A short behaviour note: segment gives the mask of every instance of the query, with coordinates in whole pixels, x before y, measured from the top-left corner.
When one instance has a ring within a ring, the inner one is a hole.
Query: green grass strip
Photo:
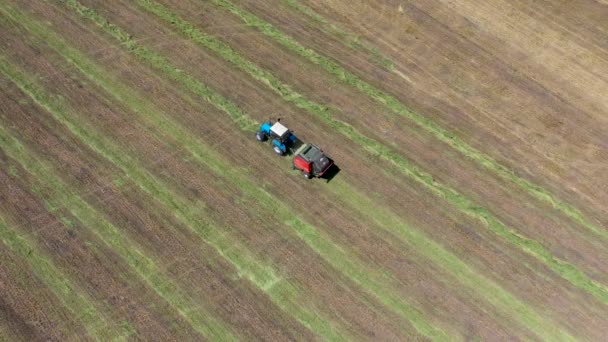
[[[182,30],[191,37],[195,37],[198,41],[203,42],[209,41],[210,37],[202,37],[199,31],[187,23],[184,23],[183,20],[173,14],[169,13],[167,15],[167,9],[162,6],[156,5],[153,2],[145,0],[139,0],[140,4],[148,5],[152,11],[158,15],[162,15],[163,18],[177,25]],[[218,50],[222,49],[223,55],[229,56],[232,50],[224,49],[225,45],[212,41],[212,45]],[[240,61],[239,56],[234,54],[231,61]],[[255,67],[251,62],[247,66],[252,71]],[[273,76],[268,74],[260,74],[261,76],[266,77]],[[313,247],[321,256],[323,253],[313,246]],[[274,79],[266,84],[273,84]],[[282,89],[288,89],[290,88],[282,87]],[[301,97],[297,96],[295,98],[301,99]],[[303,101],[307,101],[304,98]],[[329,259],[333,261],[333,258]]]
[[[299,299],[304,300],[305,295],[295,286],[280,278],[271,266],[258,260],[238,242],[232,239],[219,228],[203,217],[205,203],[199,201],[191,204],[182,198],[166,190],[164,185],[145,170],[145,166],[127,155],[110,140],[100,137],[90,125],[82,121],[74,122],[79,117],[64,104],[62,99],[46,95],[43,89],[35,85],[33,77],[27,78],[13,70],[2,70],[25,92],[63,124],[86,144],[102,156],[123,169],[127,177],[131,179],[142,189],[171,210],[179,220],[214,247],[216,251],[236,268],[239,276],[249,280],[268,295],[283,310],[291,314],[304,325],[326,340],[339,341],[348,335],[347,331],[338,329],[320,314],[306,307]],[[69,48],[43,27],[37,26],[22,16],[17,16],[19,23],[26,25],[42,37],[51,38],[46,42],[52,45],[56,43],[61,45],[55,46],[70,54],[66,58],[74,63],[85,62],[79,66],[93,71],[95,66],[76,50]],[[102,79],[110,73],[96,74]],[[99,80],[94,76],[93,81]],[[13,11],[12,15],[19,15]],[[129,90],[123,94],[130,94]]]
[[[44,180],[44,184],[38,184],[34,186],[50,190],[44,192],[44,199],[48,210],[53,211],[59,208],[67,208],[73,216],[81,222],[83,227],[87,227],[102,241],[122,258],[148,286],[155,290],[158,295],[165,300],[198,332],[208,338],[226,341],[236,341],[237,339],[225,325],[199,306],[193,305],[193,299],[185,295],[174,283],[170,278],[160,272],[154,261],[145,255],[141,249],[115,226],[103,218],[103,214],[97,211],[75,193],[70,190],[69,186],[60,180],[55,174],[51,165],[36,159],[15,137],[0,127],[0,139],[6,152],[14,159],[18,161],[32,176],[39,180]]]
[[[395,294],[386,294],[386,289],[382,289],[382,283],[367,275],[371,270],[362,265],[361,261],[353,262],[349,260],[358,260],[353,256],[346,256],[344,252],[330,243],[322,244],[314,227],[293,216],[289,208],[284,205],[281,209],[284,220],[290,224],[304,241],[335,267],[343,271],[359,284],[378,297],[382,303],[386,304],[398,313],[412,322],[415,327],[422,333],[431,337],[443,339],[446,335],[426,322],[419,311],[404,303],[404,299]],[[183,129],[179,129],[170,121],[163,119],[163,114],[153,115],[158,112],[152,107],[145,105],[146,100],[141,100],[137,108],[133,108],[135,112],[148,113],[143,119],[147,120],[156,119],[152,124],[162,128],[165,133],[173,132],[172,138],[180,142],[195,158],[198,162],[206,164],[215,172],[233,183],[239,184],[239,189],[248,193],[255,203],[264,204],[269,207],[281,202],[269,194],[262,190],[254,183],[246,179],[239,173],[232,171],[232,166],[226,163],[213,165],[211,161],[219,160],[219,155],[213,154],[203,147],[203,143]],[[104,85],[100,81],[103,77],[104,72],[94,72],[89,68],[84,74],[96,74],[91,79],[99,83],[109,92],[133,105],[135,101],[135,95],[131,94],[126,99],[124,94],[129,93],[127,89],[115,90],[112,86]],[[161,57],[142,47],[136,46],[135,49],[141,53],[137,55],[147,61],[149,56],[153,55],[152,60],[159,62]],[[225,105],[227,100],[223,99],[219,104],[214,102],[215,96],[205,97],[210,103],[224,111],[236,107],[232,105]],[[111,24],[107,24],[107,21],[96,14],[90,18],[96,18],[101,23],[114,26],[113,32],[123,32],[115,37],[129,37],[125,32]],[[243,118],[245,114],[239,110],[238,113],[228,113],[231,118]],[[193,89],[188,87],[189,83],[182,83],[196,94],[199,89],[209,89],[203,85]],[[160,69],[164,71],[173,68],[169,65],[163,65]],[[78,11],[80,13],[91,13],[92,9]],[[258,198],[261,194],[267,198],[263,201]],[[249,127],[240,127],[249,132]],[[342,253],[340,258],[334,257]],[[144,104],[147,108],[141,108]],[[248,117],[244,121],[249,121]]]
[[[56,266],[53,263],[49,257],[39,252],[24,234],[20,234],[14,229],[10,229],[5,220],[0,215],[0,238],[5,245],[17,256],[24,260],[29,264],[34,275],[38,278],[52,291],[62,304],[66,308],[73,313],[75,318],[83,325],[90,336],[98,340],[113,340],[122,336],[126,336],[129,332],[123,331],[118,327],[110,325],[105,318],[97,309],[92,299],[71,282],[69,278]],[[4,141],[2,141],[2,147],[4,150]]]
[[[556,258],[537,241],[527,238],[506,226],[485,208],[478,205],[459,192],[445,185],[434,180],[431,174],[424,171],[388,147],[379,142],[364,135],[347,123],[333,118],[328,107],[317,104],[307,100],[297,93],[291,93],[289,88],[282,86],[283,91],[296,100],[292,100],[297,106],[305,109],[321,118],[330,126],[361,146],[373,155],[384,159],[390,162],[406,175],[419,182],[466,214],[478,219],[493,232],[544,262],[555,272],[576,286],[594,295],[604,303],[608,303],[608,289],[600,283],[594,281],[576,267],[563,260]],[[409,116],[443,141],[448,142],[454,147],[463,148],[462,152],[467,152],[470,157],[483,163],[488,168],[498,167],[498,163],[491,164],[490,160],[430,120],[408,110],[394,98],[373,87],[342,68],[336,63],[303,46],[268,23],[256,17],[251,13],[237,7],[226,0],[211,0],[217,4],[226,8],[239,17],[247,24],[257,28],[267,35],[272,37],[288,48],[295,51],[308,58],[315,63],[322,66],[343,81],[356,87],[392,109]],[[268,72],[262,71],[266,77],[272,77]],[[516,179],[525,182],[522,178]]]
[[[257,128],[258,124],[247,116],[234,104],[198,80],[167,63],[166,59],[159,55],[154,53],[131,38],[129,34],[117,26],[110,23],[93,9],[84,6],[75,0],[60,0],[69,8],[84,17],[96,23],[106,32],[119,41],[133,54],[143,59],[152,66],[161,70],[175,80],[183,84],[208,101],[212,102],[226,112],[230,114],[232,119],[243,129],[251,130]]]
[[[216,4],[225,8],[249,25],[258,29],[266,35],[272,38],[290,50],[318,65],[341,81],[359,90],[394,112],[411,120],[441,141],[449,145],[464,155],[503,178],[516,184],[538,199],[548,203],[572,219],[596,234],[608,239],[608,230],[598,227],[584,216],[581,211],[569,204],[562,201],[542,187],[516,175],[514,172],[487,155],[478,150],[448,130],[442,127],[432,120],[411,110],[394,97],[366,82],[344,68],[338,63],[330,58],[324,56],[311,49],[307,48],[269,23],[257,17],[250,12],[236,6],[227,0],[211,0]]]
[[[395,67],[393,62],[376,48],[369,45],[363,42],[360,36],[351,33],[332,23],[309,7],[305,5],[298,0],[283,0],[284,3],[302,13],[312,20],[317,27],[327,33],[330,33],[342,40],[346,45],[353,49],[362,51],[368,54],[371,61],[380,66],[390,71],[394,71]]]
[[[516,175],[514,172],[482,152],[469,145],[464,141],[439,125],[432,120],[414,112],[386,93],[381,93],[382,96],[377,96],[372,85],[365,85],[363,79],[353,80],[339,77],[342,81],[354,86],[368,95],[381,102],[398,114],[404,115],[435,136],[448,144],[466,156],[499,175],[499,176],[516,184],[538,199],[548,203],[554,208],[562,212],[567,216],[596,234],[604,238],[608,238],[608,231],[604,228],[600,227],[588,220],[582,212],[573,206],[561,200],[542,187]],[[352,41],[356,36],[336,26],[309,7],[303,4],[298,0],[283,0],[288,4],[316,21],[328,27],[330,32],[342,39],[345,44],[352,47]],[[323,64],[324,68],[338,77],[342,70],[331,64]],[[389,70],[396,72],[393,61],[382,55],[382,62],[392,66]],[[372,58],[376,56],[377,48],[369,47]],[[325,57],[323,59],[331,61]]]
[[[455,255],[427,236],[422,232],[412,228],[406,224],[392,211],[383,206],[376,204],[363,194],[351,188],[341,179],[334,179],[330,190],[346,199],[345,203],[352,207],[398,238],[404,243],[421,254],[426,256],[441,269],[443,269],[450,274],[460,283],[469,288],[469,294],[482,296],[486,301],[490,303],[504,316],[512,319],[536,334],[544,340],[550,341],[565,340],[574,340],[567,332],[536,311],[491,280],[474,270]]]
[[[430,188],[436,193],[453,203],[458,203],[457,207],[472,216],[482,220],[486,224],[495,232],[519,246],[527,245],[526,250],[536,256],[540,255],[542,260],[551,264],[558,273],[570,281],[576,281],[580,284],[584,284],[586,275],[561,261],[555,260],[543,246],[518,234],[505,226],[486,209],[476,205],[470,200],[456,191],[434,181],[431,175],[424,172],[414,165],[380,143],[361,134],[348,124],[333,118],[328,107],[313,102],[291,89],[289,85],[283,83],[273,75],[257,66],[237,53],[226,44],[217,38],[204,34],[190,23],[172,13],[164,6],[150,0],[136,0],[140,5],[165,20],[176,26],[182,34],[196,42],[212,50],[241,69],[270,87],[288,101],[323,119],[331,126],[364,147],[373,154],[397,164],[402,171]],[[593,289],[592,284],[585,289]],[[530,244],[535,245],[530,248]],[[605,289],[600,286],[600,290]]]

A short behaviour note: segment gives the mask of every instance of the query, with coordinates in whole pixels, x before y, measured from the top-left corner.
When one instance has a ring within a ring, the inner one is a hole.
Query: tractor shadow
[[[326,183],[328,183],[340,172],[340,168],[335,164],[333,164],[330,168],[330,169],[325,172],[321,178],[322,179],[326,180]]]

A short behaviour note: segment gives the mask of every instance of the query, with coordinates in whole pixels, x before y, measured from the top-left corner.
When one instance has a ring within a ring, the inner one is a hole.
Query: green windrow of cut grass
[[[177,22],[181,19],[173,15],[166,18],[172,22]],[[218,171],[230,169],[227,165],[223,166],[220,166],[218,170]],[[240,175],[234,174],[236,175],[232,175],[228,178],[233,179],[238,179]],[[196,144],[189,143],[184,141],[183,145],[192,146],[196,146]],[[184,136],[187,134],[183,132],[178,132],[175,136]],[[531,310],[527,310],[526,313],[531,315],[530,317],[534,316],[533,315]],[[268,202],[269,204],[279,202],[277,201],[269,200]],[[154,10],[158,11],[159,9],[163,9],[163,7],[156,7]],[[527,320],[527,318],[522,318],[519,322],[523,322]],[[252,192],[256,194],[257,195],[258,194],[258,190]],[[485,288],[491,288],[492,286],[493,285],[489,285]],[[204,158],[201,160],[208,160],[211,158]],[[152,110],[153,109],[146,109],[144,112]],[[124,91],[122,91],[118,93],[124,93]],[[243,183],[239,181],[239,185]],[[128,96],[131,98],[134,96]],[[162,127],[166,127],[166,123],[165,125]],[[189,32],[193,32],[192,30]],[[194,154],[198,154],[198,152]],[[210,159],[214,159],[216,158],[212,158]],[[290,222],[292,221],[288,221],[286,222]],[[313,235],[310,236],[314,236],[314,233]],[[469,284],[471,284],[470,281]],[[494,294],[489,294],[492,295]]]
[[[237,117],[238,119],[239,115],[233,116],[235,115],[233,115],[230,116],[234,118],[235,117]],[[288,221],[289,224],[290,222],[293,226],[293,223]],[[128,95],[125,95],[125,97],[128,97]],[[143,111],[141,112],[145,112],[147,111]],[[77,61],[76,63],[78,63]],[[231,114],[230,112],[229,114]],[[296,223],[297,225],[297,222]]]
[[[59,0],[63,3],[70,9],[76,12],[82,16],[96,23],[106,32],[119,41],[132,53],[140,58],[145,59],[148,64],[162,71],[173,79],[191,88],[196,94],[213,103],[227,113],[231,114],[233,120],[238,124],[240,128],[252,130],[257,128],[258,124],[243,114],[239,108],[215,91],[196,79],[167,63],[165,59],[159,55],[153,53],[142,45],[138,43],[126,32],[117,26],[110,23],[93,9],[87,7],[74,0]]]
[[[447,144],[467,157],[473,160],[502,178],[514,183],[539,200],[546,202],[598,236],[608,239],[608,231],[599,227],[584,216],[582,212],[573,206],[561,200],[542,187],[527,180],[517,175],[511,170],[469,144],[448,130],[442,127],[433,120],[411,110],[392,95],[372,85],[349,71],[332,59],[322,55],[311,49],[304,46],[290,36],[284,33],[273,25],[256,16],[252,13],[235,5],[227,0],[211,0],[215,4],[228,10],[248,25],[256,28],[288,49],[296,53],[322,68],[342,82],[357,89],[371,98],[379,102],[392,111],[409,119],[441,141]],[[313,12],[309,7],[305,12]],[[315,17],[322,17],[317,13]]]
[[[279,216],[285,217],[286,222],[296,229],[301,238],[308,241],[321,241],[315,231],[308,228],[300,222],[289,219],[289,212],[284,208],[276,208],[276,204],[274,208],[268,207],[276,213],[284,213]],[[244,181],[241,181],[242,175],[230,171],[229,165],[221,165],[211,166],[206,164],[219,172],[230,172],[228,178],[234,180],[239,180],[238,183],[243,187]],[[319,254],[330,260],[342,260],[345,256],[334,255],[336,256],[329,255],[322,250],[327,250],[331,251],[331,249],[326,247],[322,249],[312,246]],[[260,201],[259,194],[253,187],[250,198],[265,206],[265,203],[272,204],[277,202],[271,198],[267,201]],[[202,151],[196,151],[192,154],[197,156],[202,156],[201,161],[205,163],[205,161],[218,159],[215,157],[204,156]],[[182,140],[180,145],[189,146],[198,146],[203,145],[199,142],[193,141]],[[171,22],[176,23],[180,23],[180,19],[172,15],[167,15],[166,19]],[[354,269],[351,265],[347,265],[342,261],[342,265],[338,265],[334,262],[335,267],[342,269]],[[138,112],[145,112],[149,113],[154,110],[151,108],[144,108],[138,106]],[[183,138],[188,136],[187,133],[177,130],[174,136],[178,136]],[[195,35],[196,31],[186,25],[182,25],[183,28]],[[155,11],[166,10],[161,6],[156,6],[152,9]],[[164,123],[163,126],[167,131],[167,127],[171,127],[170,124]],[[120,94],[125,94],[126,89],[115,93]],[[127,97],[134,99],[133,94]],[[519,321],[526,321],[525,318]],[[150,1],[145,1],[145,3],[150,3]],[[526,313],[531,313],[529,309]],[[536,320],[530,320],[533,322]],[[218,44],[217,46],[222,46]]]
[[[504,224],[487,209],[477,204],[464,195],[444,184],[437,182],[433,176],[382,143],[366,136],[347,123],[334,118],[329,108],[306,98],[281,81],[270,72],[259,67],[249,60],[239,54],[221,40],[203,33],[193,25],[173,13],[166,7],[151,0],[136,0],[140,5],[178,28],[183,35],[211,50],[275,91],[285,100],[323,120],[326,124],[361,146],[373,156],[386,160],[395,166],[405,175],[412,178],[443,199],[466,214],[480,221],[496,234],[547,264],[551,269],[574,285],[594,295],[608,304],[608,289],[603,285],[594,281],[575,266],[554,256],[541,244],[537,241],[526,237]],[[230,9],[245,17],[248,24],[258,27],[260,19],[247,12],[232,5]],[[278,31],[267,22],[262,27],[273,32]],[[222,0],[212,0],[224,7],[229,2]],[[286,39],[292,39],[279,32],[279,37]]]
[[[159,127],[180,145],[185,147],[196,161],[210,168],[220,177],[239,185],[239,190],[245,194],[253,203],[258,203],[268,210],[276,213],[280,212],[282,217],[308,245],[332,265],[343,271],[357,283],[378,297],[381,301],[401,315],[410,320],[422,332],[436,337],[445,335],[427,323],[418,311],[405,303],[404,299],[386,289],[384,283],[390,280],[382,278],[382,273],[365,266],[353,256],[323,239],[319,239],[320,235],[314,227],[293,216],[292,211],[271,195],[263,190],[254,182],[246,178],[234,169],[225,161],[220,162],[220,156],[204,147],[204,143],[170,120],[166,114],[161,113],[127,88],[117,86],[108,79],[106,71],[98,69],[83,56],[64,48],[61,53],[70,55],[65,58],[76,63],[78,68],[88,77],[132,109],[135,113],[147,113],[140,119],[152,126]],[[51,44],[55,43],[55,39],[47,36],[44,40]],[[214,105],[223,110],[234,106],[220,106],[210,101]],[[272,288],[276,286],[274,282],[268,286],[262,285],[262,288]],[[398,285],[391,281],[391,287],[395,289]],[[154,57],[154,61],[159,61],[161,57]],[[233,119],[241,116],[229,115]],[[167,70],[170,66],[165,66],[162,70]],[[119,36],[127,37],[126,33]],[[202,87],[196,87],[194,92]],[[377,277],[370,276],[369,272]]]
[[[393,71],[395,67],[393,62],[376,48],[363,41],[360,36],[354,34],[346,31],[340,27],[332,23],[298,0],[283,0],[287,5],[306,15],[314,23],[311,23],[324,32],[332,34],[344,42],[344,44],[355,50],[361,51],[369,55],[369,60],[382,67],[390,71]]]
[[[129,179],[143,191],[147,193],[173,212],[178,221],[188,228],[211,246],[225,259],[236,268],[239,276],[250,281],[269,296],[279,307],[300,321],[324,339],[336,341],[349,334],[335,327],[319,313],[311,311],[306,304],[304,294],[294,285],[281,278],[271,265],[247,250],[243,244],[225,232],[228,230],[218,226],[205,215],[205,203],[197,200],[193,203],[176,193],[169,190],[169,186],[148,172],[144,164],[134,156],[126,154],[111,138],[99,135],[90,123],[66,104],[63,98],[49,95],[36,82],[36,77],[28,76],[12,65],[2,62],[2,72],[38,105],[46,110],[59,122],[65,126],[84,144],[122,170],[124,174],[116,177],[120,179]]]
[[[25,341],[23,334],[29,335],[31,326],[33,332],[44,332],[49,340],[76,336],[91,338],[88,334],[86,328],[73,313],[69,308],[65,307],[53,292],[32,270],[27,260],[21,260],[20,255],[11,252],[10,248],[3,243],[0,236],[0,287],[4,296],[0,303],[4,311],[0,311],[0,331],[4,330],[7,339],[3,340],[0,332],[0,342]],[[29,312],[29,317],[36,318],[37,325],[32,326],[31,321],[23,321],[26,317],[14,314],[28,308],[45,313],[45,318],[38,319],[37,312]],[[14,297],[13,289],[33,289],[37,291],[25,291],[29,305],[19,301],[19,297]],[[3,218],[0,212],[0,220],[11,229],[19,230],[23,236],[32,236],[22,231],[23,223],[11,225],[6,222],[8,214]],[[17,167],[7,163],[7,156],[3,149],[0,149],[2,167],[14,169]],[[19,179],[20,169],[9,175],[15,180]],[[54,212],[54,217],[62,217],[63,212]],[[97,252],[96,248],[92,248],[93,252]],[[48,331],[43,328],[48,327]]]
[[[363,194],[351,188],[342,179],[334,179],[331,190],[345,199],[344,204],[352,207],[401,240],[411,248],[426,256],[441,269],[447,269],[456,281],[464,285],[465,290],[473,297],[479,295],[496,308],[498,313],[506,319],[512,320],[531,331],[544,340],[551,341],[558,341],[575,340],[545,313],[539,312],[472,268],[453,254],[418,230],[412,228],[393,212],[385,207],[375,203]]]
[[[98,310],[93,299],[88,296],[83,290],[79,288],[53,263],[51,258],[41,253],[34,243],[26,235],[21,233],[16,229],[11,229],[4,218],[0,215],[0,238],[13,254],[19,257],[29,265],[35,276],[39,278],[53,293],[59,300],[63,306],[67,308],[78,321],[83,325],[90,336],[98,340],[109,340],[120,336],[125,337],[131,334],[131,329],[124,330],[107,320],[105,316]],[[5,143],[4,138],[0,136],[0,141],[4,149]]]
[[[232,341],[238,340],[223,323],[219,321],[209,312],[194,304],[196,301],[183,293],[171,279],[160,271],[153,260],[118,228],[106,220],[103,214],[94,209],[58,177],[50,164],[42,161],[24,146],[19,140],[0,126],[0,139],[2,139],[4,149],[14,160],[18,160],[21,166],[37,180],[44,180],[44,185],[40,181],[31,185],[35,188],[45,188],[44,194],[41,198],[51,212],[59,208],[65,208],[85,227],[93,232],[96,236],[121,257],[132,270],[151,288],[172,307],[192,326],[195,331],[208,338]]]

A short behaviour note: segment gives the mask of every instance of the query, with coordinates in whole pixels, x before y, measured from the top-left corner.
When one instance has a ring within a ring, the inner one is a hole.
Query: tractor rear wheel
[[[266,134],[261,131],[257,131],[259,132],[256,132],[256,139],[261,142],[265,141],[267,138]]]
[[[313,178],[311,174],[307,173],[303,173],[303,174],[306,179],[310,179]]]
[[[274,150],[278,155],[282,156],[283,154],[283,152],[281,148],[277,146],[274,146]]]

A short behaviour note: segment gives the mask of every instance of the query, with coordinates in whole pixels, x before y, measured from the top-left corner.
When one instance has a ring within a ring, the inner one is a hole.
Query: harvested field
[[[608,333],[608,44],[608,6],[600,2],[453,1],[183,0],[0,0],[0,213],[0,340],[425,340],[602,340]],[[333,178],[307,180],[291,168],[291,156],[277,157],[269,146],[254,140],[260,122],[278,117],[302,139],[325,148],[340,168]]]

